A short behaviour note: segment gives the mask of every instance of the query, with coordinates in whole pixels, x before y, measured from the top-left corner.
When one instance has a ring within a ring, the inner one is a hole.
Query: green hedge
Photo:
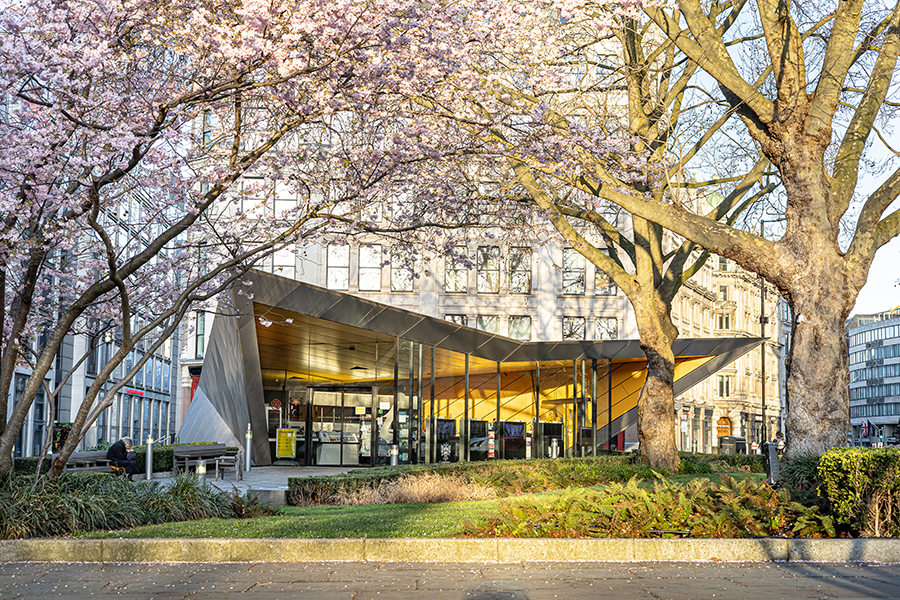
[[[36,471],[40,457],[16,457],[14,460],[14,472],[18,475],[33,475]],[[45,459],[42,468],[42,472],[44,473],[48,472],[51,465],[51,461]]]
[[[900,448],[865,448],[853,447],[832,449],[823,454],[818,464],[817,473],[821,483],[819,494],[826,496],[837,523],[846,525],[865,536],[900,536]]]
[[[217,442],[204,441],[202,442],[188,443],[172,445],[154,445],[153,450],[153,472],[168,472],[173,470],[173,452],[175,446],[207,445],[216,443]],[[134,446],[133,449],[137,455],[135,462],[135,473],[146,473],[146,446]],[[228,447],[229,450],[237,450],[237,447]]]

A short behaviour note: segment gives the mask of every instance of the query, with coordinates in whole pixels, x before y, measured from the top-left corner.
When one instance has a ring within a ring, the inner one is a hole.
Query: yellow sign
[[[296,455],[296,429],[277,429],[276,448],[276,458],[289,458],[293,459]]]

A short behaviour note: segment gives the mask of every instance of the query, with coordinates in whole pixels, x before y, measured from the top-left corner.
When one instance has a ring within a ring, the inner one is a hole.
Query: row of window
[[[593,320],[594,328],[592,339],[587,337],[587,319],[583,317],[562,317],[562,340],[583,340],[587,339],[602,340],[613,340],[618,339],[618,332],[617,319],[613,317],[598,317]],[[532,341],[532,318],[528,316],[509,316],[508,321],[508,332],[507,337],[524,341]],[[480,315],[475,317],[475,328],[490,333],[499,334],[499,316],[491,315]],[[458,324],[468,326],[468,316],[461,314],[447,314],[445,320]]]
[[[481,246],[476,249],[474,261],[470,258],[467,247],[460,246],[446,258],[444,287],[448,293],[465,293],[469,291],[469,270],[474,265],[476,272],[476,293],[499,294],[501,286],[501,272],[505,263],[509,294],[530,294],[532,290],[532,252],[530,248],[516,247],[509,248],[505,262],[499,246]],[[377,244],[359,247],[358,286],[359,291],[382,291],[382,267],[390,264],[390,291],[405,292],[413,291],[414,267],[414,254],[412,248],[405,246],[391,246],[387,260],[382,246]],[[333,242],[327,248],[326,285],[329,289],[348,290],[350,282],[350,246]],[[578,295],[586,293],[586,259],[573,248],[565,248],[563,252],[562,293],[566,295]],[[617,295],[617,287],[603,271],[595,269],[594,292],[599,295]]]
[[[900,415],[900,403],[883,403],[879,404],[869,404],[857,406],[850,407],[850,414],[851,418],[870,417]]]
[[[128,394],[117,394],[117,397],[110,408],[103,412],[98,419],[96,424],[98,436],[98,441],[105,441],[114,442],[122,437],[131,437],[136,445],[144,444],[148,435],[157,440],[168,435],[169,402]]]
[[[892,325],[862,332],[849,336],[849,346],[855,346],[878,340],[890,339],[900,337],[900,325]]]
[[[18,434],[14,446],[14,456],[37,456],[42,453],[44,444],[48,418],[44,390],[42,386],[36,394],[30,410],[32,426],[28,429],[28,418]],[[19,403],[28,379],[28,375],[16,374],[15,379],[13,399],[13,407]],[[30,448],[30,454],[26,453],[28,440],[26,439],[27,429],[31,431]]]
[[[874,398],[878,398],[900,396],[900,383],[877,385],[850,389],[850,401]]]
[[[884,365],[874,367],[870,367],[851,371],[850,376],[851,383],[854,382],[877,378],[900,377],[900,363]]]
[[[862,363],[869,360],[893,358],[900,356],[900,344],[895,344],[874,348],[870,348],[850,353],[850,365]]]
[[[382,268],[385,264],[385,254],[382,246],[377,244],[359,247],[358,286],[359,291],[380,291],[382,287]],[[391,291],[408,292],[413,290],[414,266],[414,254],[412,248],[407,246],[391,246],[389,255]],[[327,249],[326,285],[329,289],[340,290],[349,290],[350,276],[350,246],[343,244],[330,244]]]

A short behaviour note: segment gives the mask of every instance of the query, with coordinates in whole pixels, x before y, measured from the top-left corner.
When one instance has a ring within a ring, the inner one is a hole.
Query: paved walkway
[[[276,563],[254,562],[225,564],[205,563],[8,563],[0,564],[0,596],[5,600],[45,597],[142,599],[157,598],[235,600],[265,599],[364,600],[370,599],[449,600],[589,600],[604,599],[627,600],[687,600],[704,599],[727,600],[900,598],[900,565],[846,563],[830,564],[674,563],[531,563],[509,564],[387,563]]]
[[[349,472],[360,467],[320,467],[316,466],[304,467],[266,466],[262,467],[254,467],[248,472],[244,472],[242,481],[237,481],[234,472],[228,472],[216,482],[213,472],[207,473],[207,479],[209,483],[225,491],[233,491],[235,487],[243,494],[249,489],[256,491],[286,491],[288,487],[288,478],[333,475]]]

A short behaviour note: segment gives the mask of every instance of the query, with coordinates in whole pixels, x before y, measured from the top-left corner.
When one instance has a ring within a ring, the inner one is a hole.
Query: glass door
[[[309,440],[311,454],[306,463],[321,466],[352,466],[369,465],[371,460],[372,434],[372,394],[370,390],[354,388],[313,389],[310,408],[311,424],[311,434]]]

